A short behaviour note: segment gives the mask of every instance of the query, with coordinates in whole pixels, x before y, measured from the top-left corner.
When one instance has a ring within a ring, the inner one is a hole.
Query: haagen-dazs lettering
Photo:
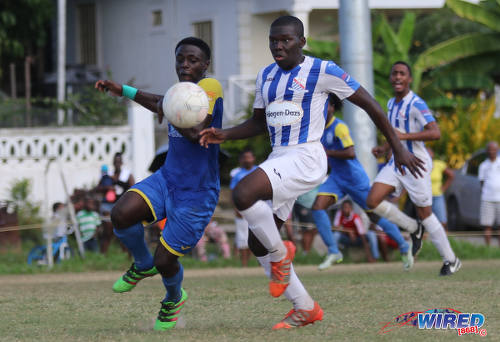
[[[291,101],[274,101],[267,106],[266,111],[266,116],[268,125],[273,126],[284,126],[291,125],[301,120],[303,116],[303,111],[301,107],[296,103]]]

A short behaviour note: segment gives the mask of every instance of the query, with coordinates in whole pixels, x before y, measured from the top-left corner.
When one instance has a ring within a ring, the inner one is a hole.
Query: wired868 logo
[[[483,314],[479,313],[462,313],[459,311],[449,308],[437,308],[421,312],[413,311],[398,316],[392,321],[384,324],[379,333],[384,334],[391,331],[397,327],[408,325],[414,326],[420,329],[456,329],[459,337],[466,334],[475,334],[481,336],[486,336],[487,332],[486,329],[481,329],[485,322],[485,318]]]

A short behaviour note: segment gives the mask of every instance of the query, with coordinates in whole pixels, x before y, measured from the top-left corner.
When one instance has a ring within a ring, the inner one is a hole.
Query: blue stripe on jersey
[[[292,82],[297,75],[301,68],[294,68],[292,72],[290,73],[289,78],[287,82],[283,100],[288,101],[292,100],[293,96]],[[291,129],[291,125],[286,125],[288,126],[282,126],[281,146],[287,146],[289,143]]]
[[[412,104],[413,100],[417,97],[414,95],[413,96],[409,102],[406,109],[405,122],[405,131],[408,133],[410,133],[410,126],[409,128],[410,122],[410,110],[412,106]],[[407,144],[408,149],[412,154],[413,152],[413,145],[411,140],[407,140],[406,142]]]
[[[393,110],[394,100],[395,99],[390,99],[387,105],[389,114],[389,121],[391,124],[392,125]]]
[[[306,88],[308,92],[304,94],[302,106],[304,113],[303,117],[301,121],[301,126],[300,130],[298,144],[307,142],[307,138],[308,134],[310,119],[310,109],[312,97],[314,93],[315,87],[318,80],[320,71],[321,63],[321,59],[315,58],[312,66],[309,72],[306,84]]]
[[[397,107],[397,110],[395,122],[395,127],[400,127],[399,122],[399,115],[398,115],[404,102],[404,100],[401,100]]]
[[[280,68],[279,67],[268,89],[268,103],[274,102],[276,95],[277,86],[280,80],[282,72]],[[269,126],[270,135],[271,139],[271,145],[274,146],[275,144],[275,137],[276,133],[275,132],[275,128],[271,126]]]
[[[276,64],[274,63],[272,64],[266,68],[264,70],[262,74],[261,90],[261,94],[263,94],[263,88],[267,77]],[[271,138],[271,143],[273,147],[274,144],[275,131],[274,127],[268,126],[269,128],[269,134]]]
[[[327,101],[326,99],[323,112],[325,120],[327,119],[327,114],[328,116],[327,110],[328,112],[328,106],[329,100],[327,97]]]

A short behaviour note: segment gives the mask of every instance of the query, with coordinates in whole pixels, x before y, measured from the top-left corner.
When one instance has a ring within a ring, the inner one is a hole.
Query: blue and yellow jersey
[[[170,189],[193,190],[220,190],[218,154],[219,154],[219,144],[210,144],[208,148],[202,147],[196,142],[195,144],[184,137],[170,124],[168,125],[169,145],[169,149],[165,163],[161,168],[161,172],[166,179]],[[209,99],[209,113],[212,117],[211,127],[221,128],[223,112],[223,93],[221,84],[215,79],[211,78],[204,78],[197,84],[206,91]]]
[[[327,123],[321,139],[321,142],[326,150],[342,150],[354,145],[352,138],[351,138],[348,126],[341,120],[333,116],[332,119]],[[331,171],[330,176],[334,176],[336,180],[351,184],[358,183],[361,179],[368,178],[360,162],[356,159],[344,159],[334,158],[329,156],[328,161]]]

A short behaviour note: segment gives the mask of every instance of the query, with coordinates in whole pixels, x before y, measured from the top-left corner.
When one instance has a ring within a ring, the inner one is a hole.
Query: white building
[[[255,76],[260,68],[272,62],[268,47],[267,38],[270,24],[277,16],[287,13],[299,17],[305,24],[306,36],[318,39],[337,39],[338,26],[337,19],[339,0],[132,0],[68,0],[67,64],[95,64],[99,69],[111,71],[114,80],[124,83],[132,80],[135,86],[151,92],[162,93],[177,80],[174,69],[174,46],[180,39],[193,35],[205,39],[213,50],[211,74],[220,81],[225,89],[225,117],[230,119],[241,109],[242,87],[251,92]],[[390,15],[400,15],[405,9],[433,9],[443,7],[445,0],[368,0],[370,8],[386,11]]]

